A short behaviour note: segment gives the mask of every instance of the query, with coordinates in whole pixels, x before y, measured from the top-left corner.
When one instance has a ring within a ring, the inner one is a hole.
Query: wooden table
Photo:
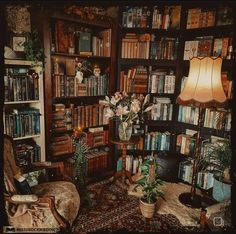
[[[115,180],[120,177],[122,178],[122,183],[125,184],[125,179],[128,178],[129,182],[132,183],[133,183],[132,177],[131,176],[131,172],[127,171],[126,168],[126,164],[127,146],[130,145],[135,145],[139,143],[139,139],[138,137],[134,137],[127,141],[123,141],[116,139],[118,140],[110,140],[110,142],[118,146],[122,149],[122,169],[121,171],[117,171],[114,176],[114,180]]]

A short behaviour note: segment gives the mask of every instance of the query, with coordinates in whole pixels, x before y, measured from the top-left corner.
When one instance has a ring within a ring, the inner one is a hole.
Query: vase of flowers
[[[118,127],[118,132],[120,140],[125,141],[126,141],[130,140],[132,133],[132,125],[128,126],[126,122],[121,122]]]
[[[120,140],[124,141],[128,141],[130,138],[132,134],[132,128],[133,122],[140,118],[140,113],[144,113],[149,111],[152,109],[152,105],[149,104],[150,96],[148,95],[147,94],[145,98],[142,94],[135,94],[129,95],[125,92],[116,92],[114,95],[109,98],[107,95],[104,100],[100,100],[99,104],[102,104],[107,107],[106,110],[105,116],[110,119],[118,118],[120,122],[118,127],[118,131]]]

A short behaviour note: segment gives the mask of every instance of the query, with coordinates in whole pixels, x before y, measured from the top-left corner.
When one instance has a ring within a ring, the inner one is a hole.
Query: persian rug
[[[195,227],[189,227],[183,226],[175,216],[171,214],[160,214],[156,213],[152,219],[146,220],[142,215],[139,208],[139,200],[137,197],[128,195],[126,190],[121,188],[117,183],[113,183],[107,180],[87,186],[87,190],[90,200],[89,205],[81,205],[78,216],[73,226],[73,234],[81,233],[106,233],[122,231],[122,233],[127,232],[176,232],[200,231]]]

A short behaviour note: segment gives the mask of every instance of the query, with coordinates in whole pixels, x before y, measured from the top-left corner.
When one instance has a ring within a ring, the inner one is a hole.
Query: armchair
[[[12,140],[9,136],[4,135],[4,177],[5,191],[4,193],[5,207],[8,220],[8,224],[17,228],[48,228],[65,229],[69,230],[78,213],[80,204],[80,197],[75,185],[70,182],[64,181],[47,182],[31,187],[33,194],[25,195],[20,194],[15,185],[14,178],[20,174],[21,172],[20,168],[16,165],[15,158],[14,142]]]

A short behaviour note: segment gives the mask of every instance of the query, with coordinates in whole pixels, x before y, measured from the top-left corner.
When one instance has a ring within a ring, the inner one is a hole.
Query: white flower
[[[129,113],[128,108],[127,106],[124,107],[120,105],[119,104],[116,110],[116,115],[118,116],[127,115]]]
[[[109,108],[106,108],[105,111],[105,117],[110,118],[112,118],[114,116],[114,112]]]
[[[140,111],[140,104],[139,100],[135,99],[131,102],[131,107],[130,108],[132,112],[137,113]]]

